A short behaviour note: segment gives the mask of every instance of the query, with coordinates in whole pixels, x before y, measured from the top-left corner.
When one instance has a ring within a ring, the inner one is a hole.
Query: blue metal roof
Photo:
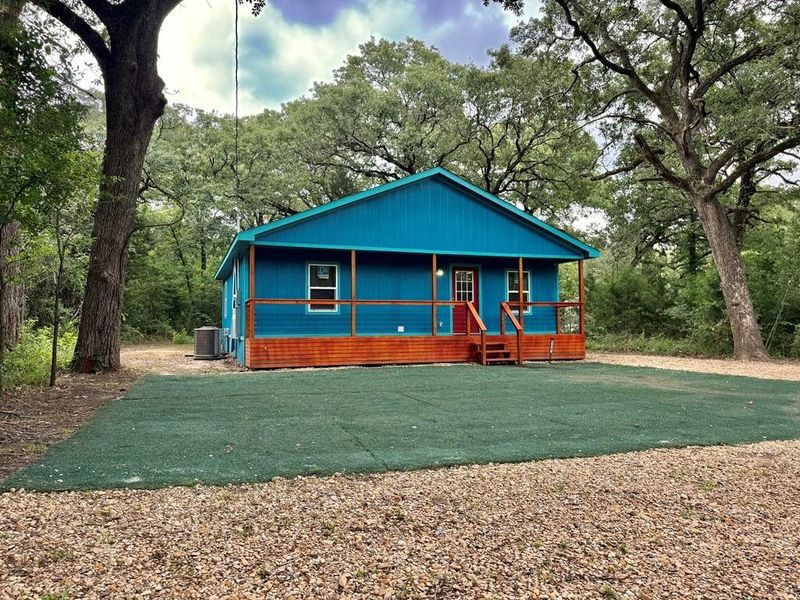
[[[234,239],[216,274],[216,279],[224,278],[231,268],[234,256],[242,249],[251,244],[270,246],[328,248],[392,252],[454,254],[482,256],[517,256],[563,260],[599,257],[599,251],[442,168],[437,167],[302,212],[292,216],[241,232]]]

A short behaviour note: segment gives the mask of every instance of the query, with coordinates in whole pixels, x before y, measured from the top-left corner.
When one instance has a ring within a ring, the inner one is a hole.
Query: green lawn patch
[[[46,453],[42,460],[12,475],[1,486],[45,490],[150,487],[201,483],[218,484],[267,481],[275,476],[389,471],[470,463],[519,461],[552,457],[585,456],[662,447],[740,443],[800,437],[800,383],[584,363],[515,367],[462,366],[266,372],[262,373],[144,377],[125,398],[105,406],[85,428]]]

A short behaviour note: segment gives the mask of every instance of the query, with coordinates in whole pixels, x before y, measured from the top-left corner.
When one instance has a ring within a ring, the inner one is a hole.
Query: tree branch
[[[731,187],[744,173],[757,164],[765,162],[771,159],[785,151],[794,147],[800,145],[800,132],[785,139],[781,142],[755,153],[748,159],[742,162],[722,181],[712,188],[712,194],[722,193]]]
[[[629,164],[616,168],[599,174],[588,176],[589,180],[594,181],[598,181],[609,178],[616,175],[633,171],[643,164],[646,160],[643,158],[638,158]]]
[[[634,133],[634,139],[641,150],[645,160],[654,168],[665,181],[682,190],[688,192],[692,192],[692,189],[688,181],[680,177],[667,167],[660,158],[659,151],[651,147],[645,138],[641,133]]]
[[[114,7],[106,0],[82,0],[83,3],[99,18],[102,23],[108,26],[112,18]]]
[[[92,53],[104,75],[109,68],[111,56],[110,51],[102,37],[89,23],[60,0],[30,0],[33,4],[41,8],[68,28],[80,38]]]
[[[714,71],[697,87],[692,95],[692,100],[697,100],[703,97],[716,82],[737,67],[751,61],[768,56],[774,53],[774,48],[762,45],[758,45],[721,65]]]

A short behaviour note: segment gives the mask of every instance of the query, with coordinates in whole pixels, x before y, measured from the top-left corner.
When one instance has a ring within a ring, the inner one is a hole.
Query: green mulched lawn
[[[42,490],[148,487],[202,483],[217,484],[266,481],[275,476],[388,471],[470,463],[516,461],[554,457],[584,456],[663,447],[739,443],[800,437],[800,383],[584,363],[515,367],[405,367],[145,377],[125,397],[104,407],[84,429],[47,452],[41,461],[19,471],[1,484],[3,488],[20,487]]]

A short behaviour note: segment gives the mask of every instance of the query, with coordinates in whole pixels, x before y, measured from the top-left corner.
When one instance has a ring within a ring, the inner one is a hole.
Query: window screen
[[[333,300],[338,299],[338,266],[334,264],[308,264],[308,299],[313,300]],[[316,312],[335,312],[339,309],[337,304],[317,303],[313,303],[309,305],[309,311]]]

